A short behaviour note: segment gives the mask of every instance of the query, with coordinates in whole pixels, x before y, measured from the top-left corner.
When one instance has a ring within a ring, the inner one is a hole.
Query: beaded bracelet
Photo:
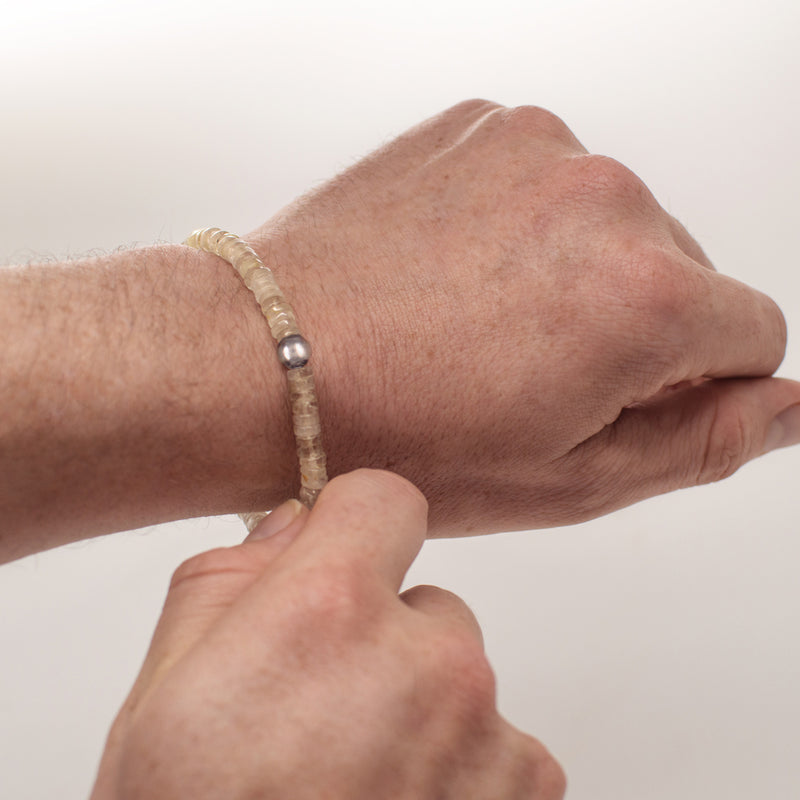
[[[269,325],[272,334],[277,344],[279,361],[286,368],[289,394],[301,477],[300,501],[310,509],[327,481],[325,452],[322,447],[320,419],[312,369],[309,362],[311,347],[301,334],[293,309],[283,296],[271,271],[246,242],[233,234],[218,228],[211,227],[194,231],[184,243],[199,250],[215,254],[231,264],[254,295]],[[248,512],[240,515],[248,530],[252,531],[255,526],[269,512]]]

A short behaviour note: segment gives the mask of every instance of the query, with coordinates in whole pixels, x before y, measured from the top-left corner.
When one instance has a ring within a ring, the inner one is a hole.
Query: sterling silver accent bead
[[[309,361],[311,354],[311,344],[300,335],[291,335],[282,339],[278,345],[278,356],[282,365],[288,369],[296,369],[305,366]]]

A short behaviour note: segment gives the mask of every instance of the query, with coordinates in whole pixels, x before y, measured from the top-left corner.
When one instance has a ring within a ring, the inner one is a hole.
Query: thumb
[[[772,378],[755,379],[712,380],[676,393],[659,407],[644,412],[642,421],[650,424],[661,434],[655,437],[654,446],[665,448],[667,480],[677,484],[677,488],[714,482],[729,477],[746,462],[771,450],[800,443],[800,383]],[[644,449],[645,456],[653,457],[652,446]]]
[[[749,460],[774,449],[800,443],[800,383],[776,378],[712,380],[662,394],[650,401],[624,410],[616,421],[576,450],[572,455],[591,465],[592,473],[603,477],[598,482],[599,489],[612,496],[605,511],[657,494],[724,479]]]
[[[199,641],[249,587],[256,582],[298,535],[305,525],[309,511],[296,500],[290,500],[277,508],[258,524],[241,545],[202,552],[182,563],[173,574],[168,593],[142,670],[134,690],[150,688]]]

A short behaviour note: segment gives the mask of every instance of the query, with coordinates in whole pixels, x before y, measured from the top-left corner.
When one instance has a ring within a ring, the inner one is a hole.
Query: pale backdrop
[[[28,2],[4,8],[0,39],[0,262],[16,262],[42,254],[66,255],[158,240],[179,241],[194,227],[212,224],[247,232],[297,195],[421,119],[469,96],[543,105],[560,114],[589,149],[621,159],[644,179],[664,206],[688,225],[720,269],[773,294],[787,314],[791,345],[781,374],[800,378],[798,244],[800,17],[796,0],[574,0],[368,3],[186,2]],[[800,629],[799,449],[783,451],[748,466],[726,483],[659,498],[579,527],[427,544],[408,581],[438,583],[463,595],[483,624],[504,714],[550,746],[568,772],[572,800],[636,800],[789,798],[799,796]],[[108,726],[136,673],[173,569],[190,554],[243,537],[239,521],[229,517],[170,524],[64,548],[0,568],[0,798],[69,799],[87,796]]]

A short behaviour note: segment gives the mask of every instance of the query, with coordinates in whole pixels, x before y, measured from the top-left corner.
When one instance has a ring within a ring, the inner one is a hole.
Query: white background
[[[791,343],[781,374],[800,378],[798,249],[800,14],[796,0],[574,0],[370,3],[178,2],[29,2],[4,9],[0,47],[0,260],[9,263],[158,240],[179,241],[193,228],[209,224],[249,231],[298,194],[423,118],[469,96],[483,96],[507,104],[538,103],[560,114],[589,149],[618,158],[641,176],[666,208],[686,223],[720,269],[775,296],[787,314]],[[785,450],[748,465],[724,484],[679,492],[574,528],[429,543],[408,579],[450,587],[470,602],[483,625],[505,715],[549,745],[568,772],[572,800],[800,797],[800,645],[799,451]],[[239,521],[229,517],[166,525],[63,548],[0,568],[0,798],[72,798],[87,796],[108,727],[138,668],[173,569],[189,554],[243,538]]]

